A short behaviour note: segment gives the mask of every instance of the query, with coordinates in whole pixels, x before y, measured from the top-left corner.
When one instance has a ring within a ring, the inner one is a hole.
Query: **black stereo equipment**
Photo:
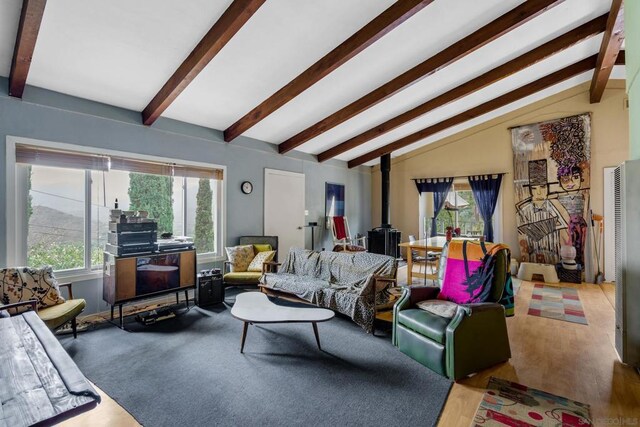
[[[199,307],[204,307],[216,304],[221,304],[224,300],[223,278],[220,269],[213,269],[211,270],[202,270],[197,276],[197,288],[195,293],[196,303]]]
[[[113,255],[117,256],[121,256],[139,254],[150,254],[158,251],[158,247],[155,243],[149,244],[134,244],[126,245],[122,246],[114,245],[107,243],[105,246],[105,251]]]
[[[119,246],[134,244],[154,244],[157,239],[157,231],[142,231],[140,232],[114,232],[108,233],[108,243],[112,245]]]
[[[148,222],[128,223],[117,223],[113,221],[109,223],[109,231],[114,232],[120,233],[125,232],[133,232],[150,231],[157,232],[157,223],[150,220]]]
[[[158,251],[158,246],[156,242],[157,238],[157,223],[153,220],[146,220],[142,222],[121,223],[112,221],[109,224],[108,243],[105,244],[105,251],[116,256],[121,256],[141,254],[150,254]]]
[[[158,240],[157,243],[159,252],[163,252],[185,250],[189,250],[194,248],[194,242],[182,242],[169,239],[167,240]]]

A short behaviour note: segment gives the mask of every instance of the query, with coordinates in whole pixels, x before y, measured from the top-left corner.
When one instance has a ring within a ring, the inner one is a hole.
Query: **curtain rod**
[[[501,172],[499,173],[483,173],[467,175],[448,177],[442,177],[420,178],[412,178],[410,179],[414,181],[423,180],[435,180],[453,178],[453,179],[460,178],[467,178],[471,176],[481,176],[486,175],[490,176],[497,175],[506,175],[511,173],[509,172]]]

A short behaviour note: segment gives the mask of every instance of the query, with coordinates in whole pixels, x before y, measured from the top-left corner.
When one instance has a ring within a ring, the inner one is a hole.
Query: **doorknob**
[[[296,228],[299,230],[302,230],[303,228],[304,227],[300,226]]]

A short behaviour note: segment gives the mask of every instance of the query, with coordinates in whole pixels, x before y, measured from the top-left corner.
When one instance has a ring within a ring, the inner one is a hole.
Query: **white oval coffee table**
[[[248,328],[249,324],[264,323],[311,323],[312,325],[318,347],[321,350],[317,326],[317,322],[323,322],[332,319],[336,314],[332,311],[327,309],[314,307],[304,308],[279,306],[271,302],[266,295],[260,292],[244,292],[236,296],[235,303],[231,310],[231,315],[244,322],[241,340],[241,347],[240,352],[243,353]]]

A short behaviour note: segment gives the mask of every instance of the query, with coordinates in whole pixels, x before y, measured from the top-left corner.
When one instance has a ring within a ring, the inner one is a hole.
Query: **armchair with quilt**
[[[17,307],[24,306],[24,302],[31,302],[39,317],[49,329],[55,330],[70,322],[74,338],[77,338],[77,316],[83,312],[86,306],[86,300],[73,298],[72,283],[58,283],[53,274],[51,266],[38,269],[26,267],[0,269],[0,310],[4,310],[11,314],[16,314],[22,311]],[[66,287],[68,299],[64,299],[59,292],[61,287]]]
[[[440,262],[440,287],[424,286],[414,286],[405,288],[401,297],[394,306],[392,343],[401,351],[432,370],[453,380],[457,380],[494,365],[508,360],[511,355],[503,303],[511,288],[508,272],[510,255],[509,249],[502,245],[493,245],[480,242],[454,242],[444,246]],[[456,297],[467,299],[459,304],[450,300],[457,290],[468,291],[473,288],[469,295]]]
[[[229,260],[224,262],[223,275],[223,287],[236,286],[247,286],[258,285],[265,268],[269,269],[273,264],[277,263],[278,253],[278,236],[243,236],[239,238],[239,246],[234,248],[239,248],[243,246],[252,246],[249,256],[250,258],[245,263],[247,268],[234,268],[234,263],[232,259],[232,248],[227,248],[227,253]],[[269,258],[260,264],[259,268],[252,268],[247,271],[250,263],[257,254],[261,252],[269,252],[274,250],[273,258]],[[237,253],[235,258],[243,258],[241,253]],[[240,265],[243,261],[240,259]]]

